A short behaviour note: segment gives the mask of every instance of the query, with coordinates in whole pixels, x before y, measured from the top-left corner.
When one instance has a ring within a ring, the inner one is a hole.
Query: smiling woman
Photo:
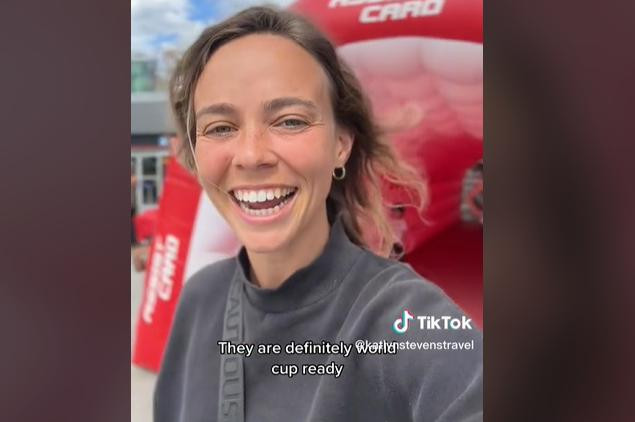
[[[331,43],[305,19],[285,11],[259,7],[250,9],[206,30],[182,57],[171,83],[171,103],[182,138],[181,158],[197,176],[207,195],[244,245],[238,256],[206,267],[188,281],[181,298],[155,392],[155,421],[215,420],[305,420],[456,420],[478,416],[481,408],[481,352],[409,354],[405,350],[400,357],[330,354],[245,356],[222,352],[218,343],[279,344],[308,341],[353,344],[356,340],[393,341],[405,339],[390,328],[406,307],[413,316],[458,317],[463,314],[442,291],[397,261],[386,259],[398,241],[390,227],[382,197],[382,185],[387,183],[410,192],[411,205],[421,209],[426,199],[421,179],[399,159],[373,122],[370,109],[354,75],[337,56]],[[425,333],[425,341],[481,341],[480,332],[471,330]],[[295,377],[281,376],[271,369],[281,364],[299,367],[314,365],[317,371],[300,371]],[[336,378],[322,370],[328,366],[339,368]],[[408,333],[409,341],[424,335]],[[384,403],[384,397],[393,397],[394,403]]]
[[[205,146],[200,148],[236,148],[248,156],[254,152],[246,142],[253,141],[255,146],[270,151],[314,161],[341,148],[339,163],[322,161],[313,165],[323,170],[331,167],[327,175],[346,172],[346,178],[322,193],[331,217],[340,213],[345,230],[353,242],[360,246],[367,246],[382,255],[389,255],[398,239],[389,224],[381,193],[382,181],[403,187],[413,195],[411,205],[421,209],[426,199],[424,188],[415,171],[397,158],[390,144],[384,139],[371,119],[369,106],[354,75],[338,57],[329,41],[307,22],[286,12],[280,12],[275,16],[265,13],[255,17],[254,10],[243,14],[206,30],[186,53],[173,76],[171,98],[184,144],[182,151],[185,163],[194,171],[201,151],[194,151],[199,142],[216,143],[222,139],[232,146]],[[198,174],[204,187],[216,189],[220,193],[230,194],[226,186],[220,186],[214,178],[199,167]],[[300,191],[299,199],[321,192]],[[215,194],[206,189],[213,202]],[[305,218],[316,216],[312,213]]]

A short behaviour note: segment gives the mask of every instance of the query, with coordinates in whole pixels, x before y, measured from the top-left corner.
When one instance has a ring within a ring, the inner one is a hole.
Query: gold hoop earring
[[[335,180],[340,180],[344,179],[346,175],[346,171],[345,167],[338,167],[333,170],[332,175]]]

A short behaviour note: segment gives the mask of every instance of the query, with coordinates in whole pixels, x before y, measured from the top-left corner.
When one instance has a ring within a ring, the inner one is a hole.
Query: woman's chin
[[[270,253],[275,253],[283,250],[286,244],[288,244],[287,237],[278,232],[269,234],[261,233],[242,236],[242,243],[247,251],[251,253],[265,254]]]

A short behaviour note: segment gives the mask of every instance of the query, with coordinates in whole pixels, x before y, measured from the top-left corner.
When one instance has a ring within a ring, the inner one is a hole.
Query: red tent
[[[376,117],[386,129],[403,157],[418,168],[427,181],[430,199],[423,222],[413,209],[407,209],[397,225],[402,227],[407,261],[420,273],[442,287],[478,324],[482,326],[482,224],[468,224],[461,220],[461,207],[465,208],[465,173],[482,159],[483,145],[483,125],[482,2],[465,0],[434,0],[381,2],[368,0],[300,0],[292,5],[292,9],[308,17],[338,45],[338,53],[353,69],[370,97]],[[400,199],[389,191],[392,203]]]

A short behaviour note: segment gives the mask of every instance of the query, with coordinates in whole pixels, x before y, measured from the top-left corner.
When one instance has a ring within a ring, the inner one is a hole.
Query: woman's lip
[[[291,209],[293,206],[298,195],[299,189],[296,189],[295,193],[287,204],[277,213],[271,215],[263,216],[253,216],[245,212],[240,205],[238,201],[234,198],[233,202],[232,200],[233,205],[237,212],[244,221],[250,224],[269,224],[277,221],[284,218],[289,214]]]
[[[246,185],[233,187],[227,191],[230,192],[234,192],[238,190],[264,190],[280,188],[281,189],[285,188],[289,188],[298,189],[298,187],[294,185],[278,184],[277,185],[269,184],[270,185],[246,186]]]

